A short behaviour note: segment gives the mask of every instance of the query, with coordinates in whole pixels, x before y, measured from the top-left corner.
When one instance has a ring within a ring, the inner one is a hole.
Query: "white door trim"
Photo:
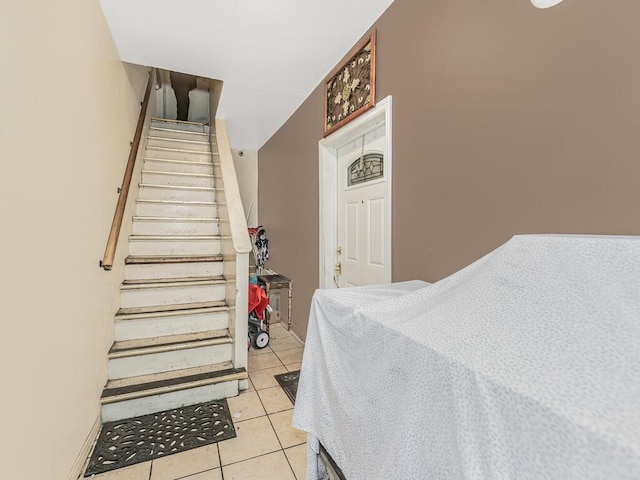
[[[388,214],[386,219],[385,258],[385,283],[391,283],[392,279],[392,97],[388,96],[377,103],[375,107],[325,138],[319,141],[319,223],[319,288],[336,288],[333,279],[337,241],[337,149],[351,138],[366,130],[381,121],[385,122],[386,145],[384,155],[384,164],[386,184],[386,206]]]

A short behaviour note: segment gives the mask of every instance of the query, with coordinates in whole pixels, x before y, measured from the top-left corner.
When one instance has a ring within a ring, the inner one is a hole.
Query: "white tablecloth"
[[[294,415],[293,426],[309,433],[311,451],[320,440],[349,480],[402,479],[623,480],[640,478],[640,241],[639,237],[519,236],[461,271],[433,285],[415,282],[376,287],[317,291],[313,300]],[[316,479],[315,462],[309,461],[308,480]]]

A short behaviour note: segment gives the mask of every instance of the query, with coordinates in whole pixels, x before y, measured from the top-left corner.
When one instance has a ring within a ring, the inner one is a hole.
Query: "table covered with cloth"
[[[519,236],[454,275],[433,284],[421,282],[317,291],[313,299],[292,425],[309,433],[307,480],[320,477],[315,455],[320,441],[349,480],[404,479],[455,480],[539,480],[640,479],[640,237],[589,236]]]

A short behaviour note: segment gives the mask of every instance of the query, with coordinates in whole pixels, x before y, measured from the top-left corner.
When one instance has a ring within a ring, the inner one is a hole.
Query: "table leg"
[[[265,320],[266,331],[269,335],[270,327],[270,316],[271,314],[267,311],[265,310],[264,316]],[[265,293],[267,297],[267,300],[269,297],[270,287],[269,283],[265,283]]]
[[[291,315],[292,305],[292,282],[290,279],[289,283],[288,294],[288,323],[287,330],[291,331],[291,323],[292,319]]]

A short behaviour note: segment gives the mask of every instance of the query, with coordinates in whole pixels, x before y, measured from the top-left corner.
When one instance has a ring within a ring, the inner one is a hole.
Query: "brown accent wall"
[[[640,3],[631,1],[569,0],[550,10],[535,10],[528,1],[498,0],[471,3],[467,0],[397,0],[378,21],[377,99],[393,95],[393,280],[422,279],[434,282],[465,266],[519,233],[640,234],[640,59],[638,55]],[[300,108],[259,152],[259,190],[260,220],[269,234],[272,259],[268,266],[294,279],[294,318],[297,332],[304,337],[311,296],[318,283],[318,142],[322,136],[322,90],[318,86]]]

